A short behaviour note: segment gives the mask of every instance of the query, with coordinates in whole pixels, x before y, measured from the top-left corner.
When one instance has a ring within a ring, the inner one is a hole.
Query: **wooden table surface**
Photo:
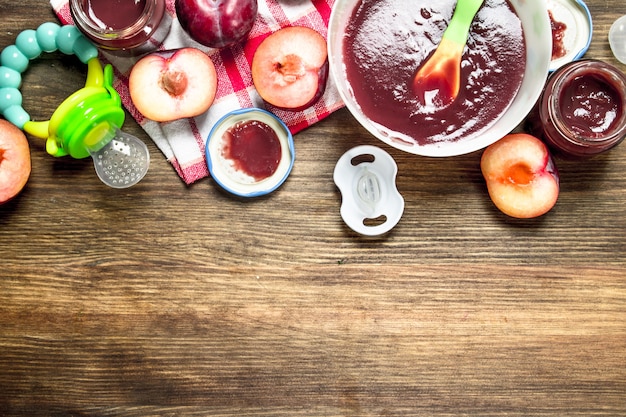
[[[100,183],[89,160],[56,159],[46,155],[42,140],[31,138],[32,176],[20,196],[0,209],[0,415],[65,416],[626,416],[626,144],[585,163],[557,160],[563,187],[556,207],[545,216],[532,220],[514,220],[503,215],[491,204],[479,168],[480,152],[446,159],[419,158],[388,147],[362,129],[345,108],[296,136],[297,162],[285,185],[268,197],[246,202],[229,196],[208,178],[186,187],[144,132],[129,116],[124,129],[147,141],[152,157],[150,172],[140,184],[127,190],[113,190]],[[345,151],[359,144],[379,145],[398,162],[398,186],[406,202],[405,214],[390,234],[377,238],[362,238],[346,227],[339,214],[340,195],[331,178],[335,163]],[[36,119],[47,119],[59,103],[84,83],[84,66],[74,58],[49,53],[32,63],[24,79],[24,105]],[[0,3],[0,46],[11,45],[20,31],[56,18],[45,0]],[[594,36],[587,56],[618,64],[610,52],[607,35],[611,23],[626,11],[624,0],[587,0],[594,20]]]

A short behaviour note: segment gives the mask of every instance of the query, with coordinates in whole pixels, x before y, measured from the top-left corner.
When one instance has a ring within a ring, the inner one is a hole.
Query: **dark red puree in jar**
[[[275,173],[281,160],[282,152],[280,141],[275,131],[270,126],[260,121],[253,120],[238,122],[224,132],[224,142],[223,157],[234,162],[234,168],[239,171],[253,177],[256,181],[260,181],[269,177]]]
[[[602,61],[588,59],[571,62],[561,67],[549,78],[542,96],[529,119],[531,130],[545,140],[555,152],[564,157],[583,157],[598,154],[608,150],[620,143],[626,135],[626,75],[614,66]]]
[[[138,56],[155,50],[163,41],[169,32],[172,18],[166,10],[165,0],[69,0],[71,14],[78,29],[100,48],[121,56]]]
[[[495,123],[512,102],[521,85],[526,63],[526,48],[520,20],[507,0],[486,0],[473,22],[461,66],[461,89],[457,98],[452,104],[442,109],[434,109],[421,104],[410,88],[410,81],[418,67],[434,52],[454,11],[456,0],[416,0],[409,2],[405,0],[362,0],[355,9],[346,30],[344,49],[347,78],[362,112],[373,121],[391,130],[391,135],[405,142],[423,144],[464,139],[476,136]]]
[[[571,80],[564,86],[559,99],[560,113],[564,121],[574,133],[588,138],[601,137],[609,131],[613,130],[616,120],[620,119],[623,111],[622,104],[622,98],[617,91],[604,75],[596,73],[592,70]]]
[[[93,21],[103,30],[114,30],[123,29],[132,25],[141,17],[146,5],[146,0],[138,0],[134,1],[124,0],[84,0],[85,5],[84,8]]]

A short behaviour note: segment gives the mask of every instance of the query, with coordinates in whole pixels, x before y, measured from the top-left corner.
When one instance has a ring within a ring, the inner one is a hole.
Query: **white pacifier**
[[[376,236],[386,233],[398,223],[404,210],[404,199],[398,191],[395,183],[397,171],[397,166],[391,155],[376,146],[362,145],[349,150],[339,159],[335,167],[333,178],[342,195],[340,213],[346,225],[356,232],[368,236]]]

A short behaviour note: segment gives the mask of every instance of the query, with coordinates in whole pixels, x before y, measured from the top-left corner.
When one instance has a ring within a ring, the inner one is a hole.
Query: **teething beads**
[[[98,50],[75,26],[61,26],[51,22],[42,24],[37,30],[25,30],[16,37],[15,44],[7,47],[0,54],[0,113],[11,123],[33,136],[46,139],[46,152],[56,157],[69,155],[75,158],[92,157],[98,177],[107,185],[116,188],[126,188],[140,181],[147,172],[149,164],[149,153],[145,144],[139,139],[118,130],[124,122],[125,114],[121,104],[121,98],[113,86],[113,70],[110,63],[103,68],[98,58]],[[65,54],[75,54],[87,67],[87,80],[84,87],[74,93],[61,103],[48,121],[31,121],[29,114],[22,108],[22,96],[19,90],[22,80],[21,74],[27,69],[30,61],[45,52],[53,52],[57,50]]]
[[[25,71],[29,64],[29,60],[19,49],[16,45],[10,45],[4,49],[0,55],[0,61],[3,66],[7,66],[16,70],[21,73]]]
[[[86,39],[74,26],[68,25],[61,27],[57,23],[48,22],[43,24],[36,30],[25,30],[17,36],[15,44],[7,47],[0,53],[0,111],[7,120],[21,129],[26,122],[30,121],[30,116],[22,107],[22,96],[19,90],[21,83],[21,75],[28,67],[30,60],[38,57],[43,52],[53,52],[57,50],[69,55],[74,54],[84,63],[98,56],[98,49]]]
[[[92,58],[97,57],[98,53],[97,48],[89,41],[88,41],[76,27],[72,25],[66,25],[61,27],[56,37],[56,43],[59,51],[69,55],[74,54],[85,64]]]
[[[60,30],[60,26],[58,24],[51,22],[47,22],[42,24],[37,28],[36,32],[36,36],[37,42],[43,52],[53,52],[57,50],[57,46],[56,39],[57,35]]]
[[[24,56],[30,60],[38,57],[42,52],[42,48],[39,46],[36,35],[36,31],[31,29],[32,30],[26,30],[20,33],[16,38],[15,45],[17,48]]]
[[[11,87],[16,89],[20,87],[21,81],[21,74],[17,71],[11,68],[2,66],[0,69],[0,88]]]

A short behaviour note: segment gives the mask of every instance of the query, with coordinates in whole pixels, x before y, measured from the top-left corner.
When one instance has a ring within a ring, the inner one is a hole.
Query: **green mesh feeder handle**
[[[98,177],[106,184],[115,188],[125,188],[138,182],[147,172],[149,156],[146,146],[138,139],[119,130],[126,118],[119,95],[113,86],[113,68],[109,63],[103,68],[98,58],[98,50],[75,26],[69,25],[62,26],[48,21],[34,30],[26,30],[17,35],[15,44],[7,47],[0,53],[0,111],[5,119],[31,135],[46,140],[46,150],[51,156],[59,157],[68,155],[74,158],[80,159],[92,156]],[[22,96],[19,89],[22,83],[22,75],[27,69],[30,61],[38,57],[44,52],[56,52],[77,56],[79,60],[87,65],[87,77],[85,85],[62,102],[48,121],[32,121],[30,116],[22,106]]]

